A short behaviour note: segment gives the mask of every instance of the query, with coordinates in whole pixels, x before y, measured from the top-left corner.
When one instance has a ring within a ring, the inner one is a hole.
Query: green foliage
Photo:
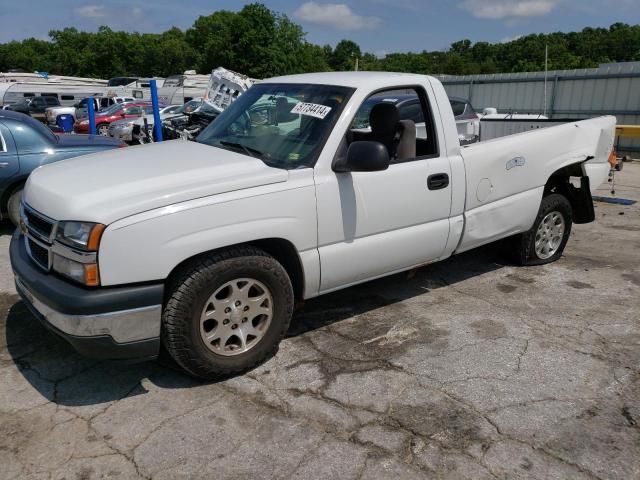
[[[174,27],[160,34],[145,34],[114,31],[104,26],[94,33],[68,28],[49,32],[50,42],[33,38],[0,44],[0,71],[15,69],[48,71],[55,74],[107,78],[120,75],[167,76],[192,68],[204,73],[221,66],[258,78],[304,72],[353,70],[357,59],[361,70],[396,71],[403,72],[461,74],[537,71],[544,69],[545,45],[549,47],[549,69],[570,69],[594,67],[602,63],[640,60],[640,26],[617,23],[608,28],[586,28],[579,32],[528,35],[506,43],[471,42],[467,38],[456,42],[446,51],[391,53],[379,58],[370,53],[362,53],[359,46],[351,40],[341,40],[335,47],[314,45],[306,41],[306,35],[302,28],[285,16],[272,11],[260,3],[251,3],[237,12],[221,10],[196,19],[192,27],[184,31]]]

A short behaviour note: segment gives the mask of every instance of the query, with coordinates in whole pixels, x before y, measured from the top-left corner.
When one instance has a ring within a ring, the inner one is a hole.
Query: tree
[[[360,58],[362,54],[359,46],[354,42],[350,40],[341,40],[336,46],[329,59],[329,63],[333,70],[340,71],[349,71],[355,69],[355,61]]]
[[[205,74],[220,65],[257,78],[286,74],[328,70],[353,71],[358,58],[360,69],[437,74],[461,74],[536,71],[544,69],[546,45],[549,48],[549,69],[568,69],[594,67],[602,63],[640,60],[640,25],[616,23],[607,28],[585,28],[579,32],[528,35],[505,43],[472,42],[467,39],[454,42],[447,51],[432,51],[391,53],[380,59],[370,53],[363,53],[356,43],[348,39],[342,40],[333,48],[329,45],[319,46],[308,42],[302,28],[287,17],[271,10],[261,3],[250,3],[237,12],[222,10],[197,18],[186,32],[174,27],[160,34],[122,32],[101,26],[96,33],[78,31],[75,27],[49,31],[50,41],[32,38],[0,44],[0,71],[15,69],[46,71],[54,74],[108,78],[120,75],[166,76],[194,68]]]

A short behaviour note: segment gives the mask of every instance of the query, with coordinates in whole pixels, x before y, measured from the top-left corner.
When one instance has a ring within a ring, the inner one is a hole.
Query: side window
[[[438,155],[438,149],[435,126],[432,113],[427,94],[422,87],[406,87],[386,90],[374,93],[365,100],[357,112],[347,135],[347,144],[356,141],[375,141],[383,144],[388,149],[392,164],[396,163]]]
[[[133,106],[124,109],[124,113],[127,115],[140,115],[142,111],[141,107]]]
[[[40,94],[42,95],[40,96],[45,97],[52,97],[57,99],[58,98],[58,94],[56,93],[49,93],[45,92]]]
[[[39,107],[44,107],[45,103],[45,101],[43,97],[34,97],[31,103],[31,106],[34,107],[38,108]]]
[[[465,102],[454,100],[450,100],[451,106],[455,117],[458,117],[464,114],[466,105]]]
[[[25,98],[30,98],[35,96],[35,94],[33,93],[24,93],[23,96]]]
[[[101,98],[100,101],[100,109],[105,108],[109,106],[109,99],[107,98]]]
[[[420,123],[424,123],[424,116],[422,111],[422,107],[419,101],[399,106],[400,120],[412,120],[416,124]]]
[[[76,98],[72,95],[61,95],[60,99],[68,101],[73,100]]]
[[[134,90],[133,93],[133,97],[137,99],[142,99],[143,97],[143,92],[138,90]]]
[[[1,124],[0,127],[0,153],[6,153],[7,151],[7,144],[4,138],[3,133],[4,128]]]
[[[49,106],[58,106],[59,104],[59,100],[58,102],[57,98],[51,97],[45,97],[46,104]]]

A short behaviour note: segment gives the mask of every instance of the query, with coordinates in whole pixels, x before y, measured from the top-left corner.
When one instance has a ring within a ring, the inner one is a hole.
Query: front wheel
[[[232,249],[197,260],[184,267],[171,286],[170,294],[163,312],[162,325],[162,344],[174,360],[188,373],[199,378],[212,379],[238,374],[253,368],[272,356],[277,350],[280,341],[288,330],[293,308],[293,289],[286,271],[279,262],[262,250],[250,247]]]
[[[8,217],[15,226],[19,226],[20,216],[20,205],[22,197],[23,189],[19,188],[13,192],[9,198],[7,203],[7,207]]]
[[[572,208],[570,202],[561,194],[551,194],[543,198],[537,217],[532,227],[529,231],[513,237],[513,252],[516,262],[521,265],[540,265],[553,262],[561,257],[569,237],[572,225]]]
[[[109,136],[109,124],[104,123],[97,126],[96,130],[98,135],[101,136]]]

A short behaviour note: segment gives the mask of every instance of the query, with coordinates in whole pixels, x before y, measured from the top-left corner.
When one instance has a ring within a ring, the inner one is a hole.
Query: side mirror
[[[382,143],[374,141],[355,141],[349,146],[346,157],[341,158],[336,161],[333,166],[333,170],[338,173],[355,172],[367,172],[382,171],[388,169],[390,162],[389,154],[387,149]]]

